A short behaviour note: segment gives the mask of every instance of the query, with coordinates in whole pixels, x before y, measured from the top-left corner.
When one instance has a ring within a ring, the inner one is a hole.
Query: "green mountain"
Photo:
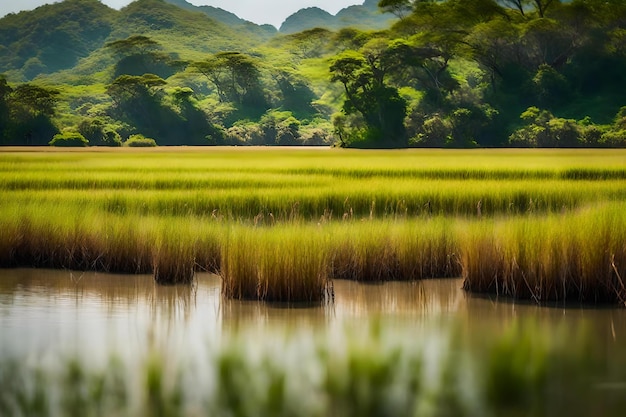
[[[284,34],[288,34],[300,32],[318,27],[333,30],[337,30],[348,27],[367,30],[378,30],[387,28],[394,22],[395,18],[392,14],[379,12],[377,0],[366,0],[363,5],[350,6],[341,10],[335,15],[333,15],[317,7],[313,7],[302,9],[288,17],[281,26],[279,31]]]
[[[258,25],[252,22],[240,18],[235,14],[225,10],[224,9],[211,6],[196,6],[184,0],[165,0],[169,3],[187,10],[202,12],[211,18],[228,26],[232,29],[240,31],[252,36],[260,36],[263,38],[268,38],[276,34],[277,29],[268,24],[262,25]]]
[[[100,71],[111,64],[111,57],[103,47],[109,42],[140,34],[151,38],[163,45],[164,49],[175,52],[181,59],[197,59],[204,55],[223,50],[247,50],[271,36],[268,29],[244,21],[234,26],[211,17],[204,11],[178,7],[163,0],[136,0],[119,11],[109,8],[96,0],[66,0],[59,3],[43,6],[31,11],[8,15],[0,20],[0,73],[7,74],[8,78],[19,81],[31,80],[42,74],[51,74],[70,69],[76,74],[88,74]]]
[[[118,13],[96,0],[67,0],[63,2],[42,6],[34,10],[7,15],[0,20],[0,73],[14,74],[17,79],[31,79],[41,73],[51,73],[74,66],[80,60],[102,46],[114,30]]]

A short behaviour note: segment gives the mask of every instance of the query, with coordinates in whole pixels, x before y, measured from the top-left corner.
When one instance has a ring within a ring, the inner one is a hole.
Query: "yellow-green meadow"
[[[626,150],[433,150],[364,151],[322,148],[184,148],[126,149],[43,152],[10,147],[0,152],[0,266],[48,267],[132,273],[152,273],[160,283],[191,283],[195,271],[206,270],[222,275],[222,292],[226,297],[278,301],[323,301],[332,298],[332,278],[366,281],[412,280],[463,275],[468,290],[543,301],[624,302],[626,267]]]

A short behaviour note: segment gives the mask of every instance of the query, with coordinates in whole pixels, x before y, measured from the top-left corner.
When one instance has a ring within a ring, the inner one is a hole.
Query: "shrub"
[[[577,147],[581,147],[586,144],[587,130],[592,140],[594,135],[589,126],[582,125],[571,119],[557,118],[549,112],[535,107],[530,107],[521,114],[520,118],[529,124],[512,133],[509,138],[509,145],[515,147],[531,147],[550,148],[563,147],[568,148]]]
[[[81,134],[77,132],[64,132],[55,135],[49,143],[50,146],[65,147],[85,147],[89,145],[89,141]]]
[[[449,121],[437,114],[425,120],[420,130],[414,138],[410,140],[410,145],[417,147],[444,147],[451,137],[452,133],[452,127]]]
[[[599,144],[602,146],[612,148],[621,148],[626,147],[626,129],[622,130],[605,132],[599,140]]]
[[[107,125],[100,119],[84,119],[78,126],[78,132],[86,138],[92,146],[105,146],[118,147],[122,145],[121,137],[116,130]]]
[[[154,147],[158,146],[154,139],[144,137],[144,136],[139,134],[135,134],[130,136],[124,143],[124,147]]]

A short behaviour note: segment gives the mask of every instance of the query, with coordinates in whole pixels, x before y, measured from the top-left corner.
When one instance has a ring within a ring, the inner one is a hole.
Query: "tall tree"
[[[378,6],[384,13],[391,13],[401,19],[405,18],[412,10],[412,0],[381,0],[378,2]]]
[[[141,35],[135,35],[128,38],[110,42],[105,45],[119,59],[114,70],[114,76],[129,75],[139,76],[149,73],[155,74],[163,78],[171,76],[183,63],[174,59],[169,55],[163,52],[163,48],[160,44],[149,37]]]
[[[330,67],[332,82],[339,82],[343,85],[346,97],[342,111],[349,115],[357,112],[362,115],[367,125],[367,146],[384,147],[407,147],[407,140],[404,119],[406,112],[406,101],[399,96],[398,89],[388,84],[386,79],[392,70],[401,64],[397,58],[396,49],[388,47],[387,42],[382,39],[375,39],[364,47],[361,52],[347,51],[335,58]]]
[[[9,95],[8,103],[10,110],[11,128],[9,141],[17,144],[28,145],[47,145],[53,135],[59,131],[54,125],[52,118],[56,113],[59,91],[31,84],[22,84],[15,88]]]
[[[266,104],[261,84],[259,65],[254,58],[246,54],[238,52],[220,52],[202,61],[195,62],[191,64],[191,68],[197,72],[205,76],[214,86],[221,101],[229,101],[239,105],[258,106],[266,106]]]

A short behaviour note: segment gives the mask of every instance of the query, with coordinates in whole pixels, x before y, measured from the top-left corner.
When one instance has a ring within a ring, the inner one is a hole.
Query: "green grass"
[[[624,212],[626,206],[622,203],[584,209],[578,212],[547,216],[539,219],[533,218],[510,219],[474,224],[470,227],[462,244],[463,249],[462,262],[465,289],[475,292],[494,292],[501,295],[533,300],[537,302],[566,301],[597,303],[604,302],[626,304],[626,219]]]
[[[223,279],[223,293],[227,298],[244,299],[255,299],[286,302],[313,302],[328,299],[332,296],[330,286],[328,271],[328,234],[312,227],[293,226],[289,225],[284,227],[258,228],[238,227],[232,228],[223,245],[221,260],[221,272]]]
[[[325,331],[315,337],[301,330],[289,336],[271,331],[245,328],[233,333],[226,332],[220,341],[208,341],[206,350],[181,352],[146,346],[133,359],[89,360],[70,356],[51,362],[18,356],[12,359],[0,357],[0,413],[7,417],[27,415],[100,416],[194,416],[198,415],[263,416],[437,416],[594,415],[619,416],[623,413],[624,395],[612,396],[597,388],[607,377],[597,354],[591,354],[584,340],[590,336],[584,327],[574,329],[550,326],[540,322],[514,320],[505,331],[480,336],[481,344],[458,351],[457,344],[464,336],[458,323],[428,326],[411,334],[380,323],[347,326],[339,332]],[[617,358],[611,377],[621,381],[624,376],[623,356]]]
[[[192,282],[195,270],[207,270],[223,274],[225,296],[276,301],[322,301],[331,295],[330,278],[341,278],[365,281],[408,280],[461,275],[462,270],[469,290],[544,301],[565,300],[624,302],[620,280],[624,273],[624,224],[619,214],[626,199],[626,152],[618,150],[430,150],[366,151],[331,149],[239,148],[181,148],[133,149],[57,150],[5,149],[0,155],[0,265],[90,269],[113,272],[152,273],[160,283]]]

